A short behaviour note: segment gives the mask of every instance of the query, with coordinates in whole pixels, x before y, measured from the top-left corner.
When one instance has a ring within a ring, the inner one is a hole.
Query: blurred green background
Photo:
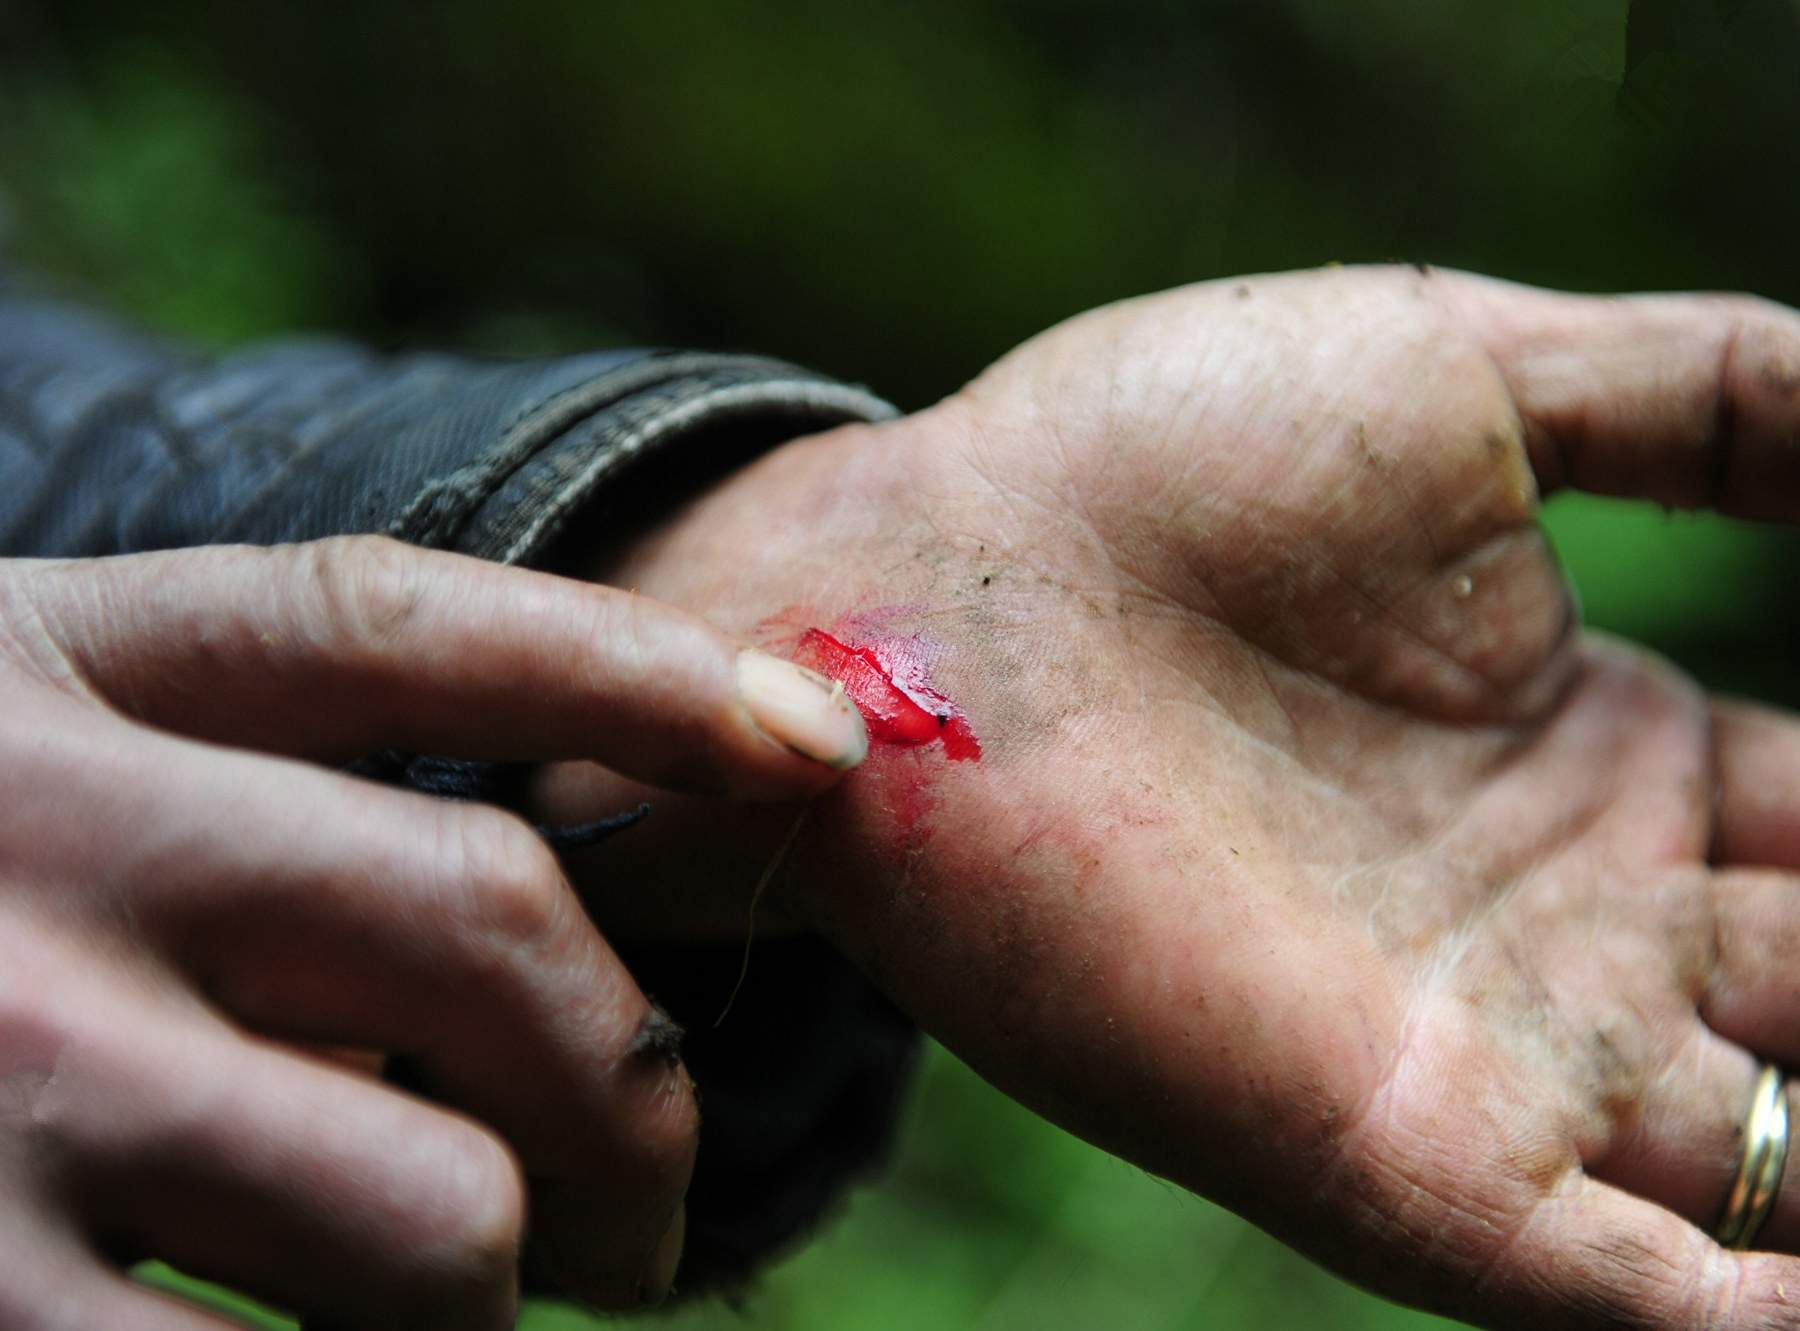
[[[930,402],[1031,332],[1091,304],[1201,278],[1338,261],[1416,259],[1580,289],[1739,288],[1800,304],[1800,4],[1793,0],[1193,0],[704,4],[673,0],[318,4],[0,0],[0,257],[65,291],[214,345],[300,329],[524,355],[621,342],[739,347],[788,356],[875,386],[906,407]],[[1079,1144],[996,1096],[946,1053],[930,1052],[893,1168],[818,1242],[780,1267],[736,1310],[713,1305],[662,1319],[669,1327],[860,1331],[882,1328],[1403,1328],[1437,1324],[1344,1287],[1233,1218]],[[1593,500],[1558,498],[1547,519],[1593,622],[1650,642],[1718,686],[1795,704],[1800,543],[1783,533]],[[527,1314],[534,1331],[592,1325],[548,1304]]]

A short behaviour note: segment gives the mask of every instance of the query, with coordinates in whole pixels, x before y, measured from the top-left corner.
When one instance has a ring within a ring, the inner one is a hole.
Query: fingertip
[[[806,668],[752,648],[740,649],[735,663],[738,700],[755,731],[768,743],[795,754],[839,775],[859,765],[868,753],[868,738],[863,718],[841,684]]]

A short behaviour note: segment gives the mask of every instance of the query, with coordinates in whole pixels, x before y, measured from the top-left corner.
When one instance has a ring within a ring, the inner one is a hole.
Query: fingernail
[[[766,735],[803,755],[837,769],[846,770],[859,764],[867,754],[867,738],[863,718],[840,686],[824,676],[757,650],[744,648],[737,657],[738,690],[751,719]]]
[[[668,1230],[652,1254],[639,1283],[640,1302],[647,1307],[658,1307],[669,1297],[683,1251],[685,1239],[685,1202],[677,1210]]]

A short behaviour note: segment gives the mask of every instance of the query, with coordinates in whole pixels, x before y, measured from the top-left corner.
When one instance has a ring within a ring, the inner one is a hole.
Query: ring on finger
[[[1785,1168],[1789,1138],[1789,1106],[1785,1076],[1773,1065],[1764,1065],[1755,1085],[1744,1129],[1744,1145],[1739,1167],[1714,1234],[1721,1246],[1739,1250],[1749,1248],[1773,1208]]]

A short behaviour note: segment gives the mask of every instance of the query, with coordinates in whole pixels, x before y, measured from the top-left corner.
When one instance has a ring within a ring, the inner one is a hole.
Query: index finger
[[[1517,407],[1534,470],[1545,493],[1564,486],[1767,520],[1800,521],[1800,314],[1770,301],[1732,295],[1572,296],[1464,274],[1444,274],[1442,289],[1490,354]]]
[[[703,792],[790,798],[819,792],[867,752],[862,719],[832,681],[736,643],[689,613],[633,594],[367,536],[272,548],[221,547],[94,560],[10,563],[0,584],[0,603],[40,671],[153,725],[205,740],[335,761],[390,747],[455,757],[526,761],[588,758],[652,783]]]

